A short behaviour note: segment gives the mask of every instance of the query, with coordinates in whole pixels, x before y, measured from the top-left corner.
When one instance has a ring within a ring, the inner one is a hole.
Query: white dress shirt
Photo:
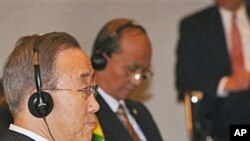
[[[239,29],[241,37],[243,49],[244,64],[247,71],[250,71],[250,22],[247,13],[246,5],[242,5],[236,12],[236,18],[237,16],[236,23]],[[232,15],[233,13],[229,10],[221,7],[219,10],[220,13],[222,18],[223,27],[224,27],[226,43],[228,48],[229,54],[231,54],[231,48],[232,50],[231,43],[230,35],[232,24],[231,19],[232,21]],[[228,94],[228,92],[224,91],[224,88],[227,81],[227,77],[226,76],[222,78],[220,82],[217,90],[218,96],[222,97],[226,97]]]
[[[114,113],[117,113],[119,105],[120,104],[122,104],[124,106],[126,114],[127,114],[129,121],[134,129],[138,135],[140,137],[141,141],[147,141],[147,140],[141,129],[134,118],[133,117],[128,110],[128,109],[125,104],[124,100],[117,101],[117,100],[108,94],[102,89],[99,86],[97,90],[100,95],[101,95],[104,100],[108,105]]]
[[[25,135],[36,141],[48,141],[48,140],[37,134],[33,132],[18,126],[13,124],[10,124],[9,129],[10,130],[11,130],[18,133]]]

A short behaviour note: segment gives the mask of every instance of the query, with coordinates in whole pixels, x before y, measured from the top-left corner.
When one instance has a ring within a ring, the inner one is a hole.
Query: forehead
[[[139,63],[140,65],[140,62],[145,64],[150,63],[152,51],[151,48],[151,44],[149,39],[147,35],[138,30],[135,30],[131,31],[126,31],[121,39],[120,44],[121,50],[120,54],[126,58],[126,60],[130,61],[134,61]]]
[[[140,50],[142,52],[147,52],[151,50],[151,44],[149,40],[148,36],[139,30],[132,30],[124,32],[123,37],[122,35],[121,42],[120,40],[122,50],[132,50],[130,51],[137,50],[137,51]]]
[[[68,80],[72,81],[72,84],[74,83],[73,81],[77,81],[78,84],[86,83],[92,80],[92,77],[94,73],[94,71],[92,67],[91,62],[88,56],[80,49],[67,49],[58,53],[56,60],[56,66],[55,71],[56,69],[56,75],[59,75],[59,78],[65,80],[65,79]]]

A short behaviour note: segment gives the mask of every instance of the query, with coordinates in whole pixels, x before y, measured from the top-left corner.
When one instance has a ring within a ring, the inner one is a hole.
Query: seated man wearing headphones
[[[91,65],[91,61],[81,49],[77,40],[69,34],[61,32],[52,32],[41,36],[37,35],[27,36],[20,38],[17,42],[15,48],[9,57],[4,68],[3,75],[3,79],[4,93],[15,123],[9,125],[11,126],[0,136],[1,141],[81,141],[90,141],[92,137],[92,132],[96,125],[95,112],[99,111],[99,105],[95,98],[95,83],[93,83],[93,79],[94,71]]]
[[[141,103],[130,100],[128,98],[132,91],[151,75],[149,70],[151,59],[151,45],[145,29],[141,26],[128,19],[114,19],[105,25],[98,34],[94,44],[91,58],[94,69],[96,70],[95,79],[99,87],[97,89],[98,93],[97,96],[97,100],[101,107],[99,112],[96,113],[99,121],[106,141],[161,141],[163,140],[156,124],[147,108],[143,105]]]

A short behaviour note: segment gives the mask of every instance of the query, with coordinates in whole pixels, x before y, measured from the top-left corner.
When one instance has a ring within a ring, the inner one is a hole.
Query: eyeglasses
[[[44,90],[59,91],[57,90],[70,91],[75,91],[79,92],[83,95],[86,95],[85,99],[87,99],[92,93],[96,98],[97,92],[97,85],[95,84],[88,86],[81,89],[44,89]]]
[[[113,60],[117,65],[118,66],[127,74],[127,76],[131,77],[135,80],[141,80],[145,81],[149,79],[153,76],[153,73],[149,70],[139,72],[139,68],[138,67],[134,67],[128,68],[130,67],[126,68],[122,67],[122,65],[120,63],[113,59]]]

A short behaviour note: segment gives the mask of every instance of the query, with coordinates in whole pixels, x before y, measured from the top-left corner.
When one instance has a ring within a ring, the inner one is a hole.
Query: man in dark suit
[[[78,42],[73,36],[63,32],[52,32],[41,35],[24,36],[18,40],[14,49],[8,58],[5,65],[3,73],[3,78],[4,94],[14,121],[9,126],[8,130],[4,130],[0,137],[0,141],[76,141],[90,141],[92,137],[92,132],[96,125],[95,113],[100,108],[95,98],[96,91],[95,90],[96,86],[93,80],[94,74],[94,70],[92,67],[90,58],[82,51]]]
[[[106,24],[99,33],[95,41],[91,57],[93,66],[96,71],[95,78],[96,82],[99,86],[97,90],[98,91],[97,100],[100,105],[100,111],[96,114],[104,134],[105,140],[110,141],[136,141],[141,140],[146,141],[162,141],[162,138],[156,124],[147,108],[141,103],[128,99],[128,97],[137,86],[143,81],[150,77],[151,73],[149,70],[151,59],[151,45],[145,29],[141,26],[137,24],[132,20],[128,19],[114,19]],[[123,107],[125,110],[125,114],[127,118],[126,122],[128,122],[131,128],[128,129],[128,125],[121,119],[119,114],[120,108],[118,107]]]
[[[250,124],[250,72],[249,65],[250,50],[248,49],[250,45],[250,28],[249,24],[250,8],[246,5],[244,0],[215,0],[216,5],[207,8],[183,19],[180,26],[180,37],[177,50],[177,74],[176,83],[179,94],[179,99],[183,100],[186,94],[197,90],[203,93],[204,97],[199,103],[199,111],[193,111],[196,117],[198,116],[201,122],[198,127],[202,130],[201,137],[204,141],[207,136],[213,136],[216,141],[225,141],[229,140],[229,126],[232,124]],[[241,47],[241,55],[234,55],[236,47]],[[241,63],[235,63],[236,58],[241,58]],[[235,34],[237,30],[237,35]]]

